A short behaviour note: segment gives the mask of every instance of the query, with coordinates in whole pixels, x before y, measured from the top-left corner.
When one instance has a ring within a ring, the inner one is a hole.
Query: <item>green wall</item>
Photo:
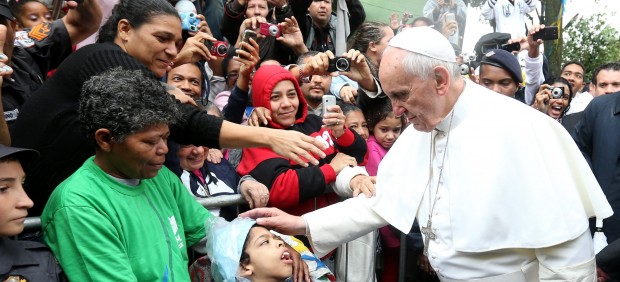
[[[413,14],[414,18],[422,15],[422,10],[426,1],[424,0],[361,0],[366,12],[366,20],[379,21],[389,23],[389,16],[394,12],[398,12],[401,16],[403,11],[407,11]]]

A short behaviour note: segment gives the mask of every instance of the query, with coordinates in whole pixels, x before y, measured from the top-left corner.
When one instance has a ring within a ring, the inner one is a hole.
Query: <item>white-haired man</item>
[[[394,37],[385,51],[379,71],[383,89],[390,99],[395,113],[407,116],[413,126],[406,129],[379,166],[376,198],[356,198],[298,217],[291,217],[278,210],[266,209],[247,212],[247,216],[260,217],[257,222],[289,233],[306,234],[312,239],[314,250],[320,254],[371,229],[390,224],[403,232],[409,232],[416,217],[424,235],[425,253],[441,281],[527,281],[552,280],[597,281],[592,240],[588,227],[588,217],[606,218],[613,212],[579,150],[559,123],[513,99],[505,97],[460,77],[450,43],[439,33],[428,27],[407,29]]]

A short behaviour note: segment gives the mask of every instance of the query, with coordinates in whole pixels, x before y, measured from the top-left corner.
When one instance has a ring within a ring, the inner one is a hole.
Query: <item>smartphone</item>
[[[330,95],[324,94],[322,97],[322,113],[324,117],[328,112],[328,108],[334,105],[336,105],[336,97],[332,95]]]
[[[558,38],[558,27],[556,26],[549,26],[540,30],[535,34],[533,35],[533,39],[536,40],[540,39],[545,40],[557,40]]]
[[[453,13],[446,13],[445,20],[447,22],[449,22],[456,21],[455,16],[455,14]]]
[[[251,44],[249,41],[250,38],[254,39],[255,41],[257,40],[257,36],[256,32],[252,30],[246,29],[243,34],[242,41],[242,42],[246,42],[251,45]],[[242,48],[244,47],[241,47],[242,50],[247,51]]]
[[[520,43],[518,42],[513,42],[515,43],[506,44],[502,45],[501,48],[502,49],[509,52],[518,51],[520,51]]]

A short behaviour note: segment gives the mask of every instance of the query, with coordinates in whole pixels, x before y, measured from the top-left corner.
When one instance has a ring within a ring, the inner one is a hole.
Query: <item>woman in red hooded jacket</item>
[[[308,115],[308,107],[296,78],[285,69],[279,66],[262,66],[256,72],[252,80],[252,100],[255,107],[263,107],[271,110],[271,119],[268,126],[272,128],[287,130],[295,130],[322,141],[327,148],[323,152],[327,155],[317,166],[301,167],[290,160],[280,157],[268,148],[258,148],[244,149],[242,158],[237,171],[242,175],[250,174],[254,178],[268,187],[270,191],[269,205],[280,208],[292,214],[299,215],[328,205],[338,201],[338,197],[331,191],[328,184],[334,182],[338,173],[345,167],[363,162],[367,149],[366,145],[362,137],[344,126],[345,118],[339,106],[332,106],[323,118],[313,115]]]

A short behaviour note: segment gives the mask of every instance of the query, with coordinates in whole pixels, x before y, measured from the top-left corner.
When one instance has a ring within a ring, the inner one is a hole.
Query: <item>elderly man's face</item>
[[[403,58],[407,55],[407,51],[395,48],[391,48],[386,50],[380,66],[379,74],[383,89],[392,102],[393,110],[396,116],[405,115],[417,131],[429,132],[433,130],[445,116],[444,112],[446,104],[440,96],[435,86],[436,84],[432,76],[426,80],[421,79],[405,73],[404,67],[402,62]]]
[[[165,156],[168,151],[167,143],[167,139],[170,133],[169,128],[167,124],[158,124],[128,136],[124,141],[119,143],[115,142],[111,143],[109,158],[106,162],[111,166],[104,170],[114,177],[125,179],[149,179],[155,177],[163,166],[165,160]]]

